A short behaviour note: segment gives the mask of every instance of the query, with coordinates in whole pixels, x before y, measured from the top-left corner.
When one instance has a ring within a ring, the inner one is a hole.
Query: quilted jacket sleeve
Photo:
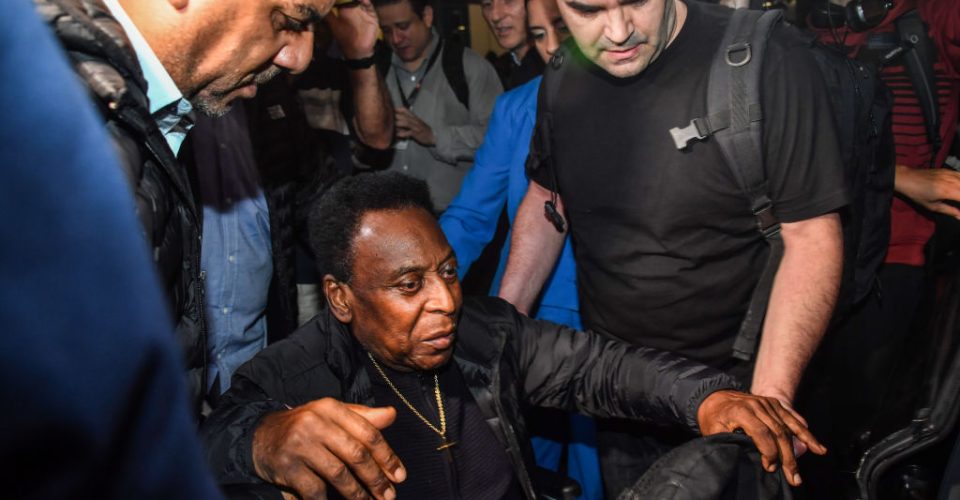
[[[607,339],[589,331],[581,332],[549,322],[527,318],[514,311],[516,334],[512,339],[518,355],[519,370],[528,404],[554,407],[598,417],[616,417],[638,419],[665,425],[683,425],[695,432],[699,432],[696,414],[701,403],[710,394],[721,389],[736,389],[737,385],[733,378],[715,369],[672,353],[651,348],[637,347]]]

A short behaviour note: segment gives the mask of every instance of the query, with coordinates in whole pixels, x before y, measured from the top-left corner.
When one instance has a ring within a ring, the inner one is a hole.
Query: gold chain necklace
[[[435,390],[434,390],[439,412],[440,420],[440,427],[439,429],[427,419],[406,399],[392,382],[370,352],[367,350],[367,354],[376,369],[380,374],[388,385],[399,398],[420,420],[441,437],[441,444],[435,450],[441,451],[458,444],[452,441],[448,441],[446,437],[446,418],[441,393],[439,387],[438,377],[436,373],[434,374]]]

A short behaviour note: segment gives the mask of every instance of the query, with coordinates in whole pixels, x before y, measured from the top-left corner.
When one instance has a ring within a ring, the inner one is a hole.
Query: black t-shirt
[[[371,380],[376,406],[393,406],[397,412],[397,420],[381,432],[406,468],[409,474],[405,481],[396,485],[398,499],[523,499],[523,494],[504,447],[496,437],[469,391],[456,364],[452,361],[438,371],[438,376],[447,424],[447,439],[457,444],[449,448],[449,454],[435,449],[442,443],[439,435],[427,426],[398,398],[366,356],[364,356],[366,370]],[[382,368],[395,386],[414,407],[437,428],[441,428],[434,390],[433,375],[394,371],[381,364]]]
[[[767,247],[759,234],[745,194],[740,190],[714,141],[693,142],[687,151],[677,151],[668,130],[705,115],[708,72],[731,14],[730,9],[688,1],[688,16],[678,36],[646,70],[631,79],[615,79],[588,61],[571,45],[553,111],[551,157],[540,165],[530,162],[530,177],[546,189],[558,183],[574,243],[584,324],[590,329],[629,342],[671,350],[719,366],[731,355],[732,343],[766,259]],[[772,37],[764,63],[763,92],[765,166],[776,213],[783,222],[799,221],[840,208],[847,200],[827,93],[812,55],[780,29]]]

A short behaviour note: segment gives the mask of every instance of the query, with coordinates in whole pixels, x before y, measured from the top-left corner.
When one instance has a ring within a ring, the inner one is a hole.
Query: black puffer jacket
[[[521,485],[529,498],[535,498],[528,471],[534,461],[523,416],[524,409],[533,406],[553,407],[600,417],[625,417],[685,426],[697,431],[696,411],[703,399],[715,390],[735,387],[734,381],[723,373],[669,353],[613,342],[591,333],[582,333],[559,325],[527,318],[501,299],[486,297],[467,300],[461,313],[453,359],[495,435],[507,451]],[[374,404],[371,383],[362,364],[363,351],[344,325],[327,312],[302,327],[289,338],[267,348],[238,370],[219,408],[208,418],[201,430],[215,474],[222,484],[260,483],[253,470],[251,444],[253,431],[265,414],[325,397],[368,405]]]
[[[106,122],[106,127],[114,139],[121,161],[135,194],[138,215],[169,300],[176,326],[178,339],[183,347],[194,401],[198,409],[205,378],[205,331],[202,313],[203,287],[199,269],[200,243],[200,220],[186,171],[178,162],[150,114],[144,80],[135,54],[121,27],[100,0],[35,0],[39,13],[52,27],[66,50],[77,73],[88,87]]]

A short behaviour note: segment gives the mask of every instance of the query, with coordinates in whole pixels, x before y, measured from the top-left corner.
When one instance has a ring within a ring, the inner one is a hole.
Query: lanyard
[[[422,81],[426,76],[439,57],[442,50],[443,40],[440,38],[436,49],[429,60],[421,78],[417,82],[414,88],[408,96],[404,94],[396,69],[394,74],[397,86],[398,92],[400,94],[401,100],[405,108],[410,109],[421,89],[422,85]]]

